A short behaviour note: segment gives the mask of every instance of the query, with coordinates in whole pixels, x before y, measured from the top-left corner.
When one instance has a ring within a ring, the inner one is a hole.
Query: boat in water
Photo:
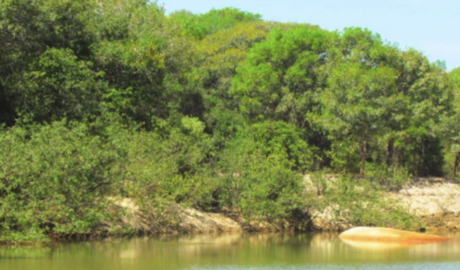
[[[343,232],[339,236],[339,238],[348,243],[352,243],[356,244],[361,243],[366,243],[368,244],[372,242],[389,243],[398,243],[402,246],[416,245],[421,244],[425,244],[445,241],[451,239],[448,237],[415,232],[379,227],[356,227]]]

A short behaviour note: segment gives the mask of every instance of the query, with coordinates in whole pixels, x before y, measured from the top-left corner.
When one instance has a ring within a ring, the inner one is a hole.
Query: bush
[[[334,215],[336,219],[344,221],[354,226],[375,226],[392,227],[408,229],[416,227],[420,228],[420,221],[398,205],[396,201],[386,197],[379,184],[367,179],[360,179],[356,178],[351,175],[336,176],[327,186],[327,189],[324,189],[323,196],[310,200],[309,203],[311,209],[317,209],[321,210],[326,208],[333,209]],[[321,177],[316,174],[315,178],[321,179],[326,177]]]
[[[34,126],[26,128],[16,126],[8,130],[3,130],[0,135],[0,225],[2,229],[1,238],[13,237],[12,231],[36,239],[38,235],[44,237],[47,232],[53,232],[59,235],[80,234],[90,233],[106,216],[106,203],[102,199],[108,190],[116,173],[111,168],[118,155],[104,143],[100,137],[91,135],[84,124],[67,123],[63,121],[48,125]]]
[[[366,179],[371,182],[376,184],[380,187],[386,190],[397,190],[401,189],[404,185],[408,184],[412,176],[406,169],[402,167],[397,170],[394,168],[389,168],[385,165],[380,165],[373,163],[368,163],[366,167]]]
[[[115,128],[110,131],[108,136],[111,143],[121,154],[116,166],[123,172],[123,177],[120,181],[121,185],[116,192],[121,196],[134,198],[141,206],[150,207],[158,207],[173,203],[183,203],[200,207],[210,198],[212,190],[212,180],[207,174],[205,163],[212,148],[209,138],[204,132],[204,124],[195,118],[183,117],[180,122],[181,127],[173,127],[165,132],[153,132],[130,130],[119,128]]]
[[[301,209],[303,205],[301,175],[291,170],[291,162],[285,158],[286,156],[273,153],[267,154],[257,146],[256,142],[250,139],[240,137],[231,142],[228,148],[222,153],[220,167],[222,171],[219,196],[222,207],[228,207],[240,210],[246,218],[256,218],[269,221],[280,218],[287,218],[291,216],[294,210]]]

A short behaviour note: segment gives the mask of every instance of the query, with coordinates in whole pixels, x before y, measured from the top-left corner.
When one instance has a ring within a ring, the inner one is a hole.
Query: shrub
[[[294,210],[302,208],[302,200],[301,195],[302,191],[301,180],[301,175],[291,170],[291,162],[283,155],[275,153],[267,153],[258,147],[256,142],[250,139],[240,137],[231,142],[226,150],[222,153],[220,166],[222,173],[219,196],[223,207],[235,208],[241,211],[246,218],[257,218],[265,220],[273,220],[279,218],[287,218],[291,216]]]
[[[420,221],[405,210],[394,200],[385,195],[379,184],[367,179],[360,179],[348,174],[349,175],[337,175],[334,180],[327,184],[328,189],[324,189],[323,196],[312,199],[308,201],[310,209],[333,209],[335,218],[346,222],[354,226],[378,226],[402,228],[408,229],[421,226]],[[316,175],[315,178],[326,178]]]
[[[2,238],[8,238],[12,231],[35,238],[42,236],[51,231],[59,235],[78,234],[87,234],[106,217],[105,202],[101,199],[108,190],[115,173],[111,168],[118,155],[104,143],[100,137],[91,135],[86,125],[62,121],[46,125],[38,125],[25,128],[16,126],[8,130],[3,130],[0,134],[0,223],[2,230]]]

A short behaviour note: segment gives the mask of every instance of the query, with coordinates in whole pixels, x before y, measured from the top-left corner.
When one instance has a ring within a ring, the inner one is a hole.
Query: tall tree
[[[448,75],[450,80],[453,98],[452,101],[452,114],[446,119],[442,122],[443,138],[446,144],[446,148],[447,152],[446,157],[450,164],[448,164],[449,170],[455,179],[457,177],[460,163],[460,97],[460,68],[457,68],[448,73]]]
[[[359,148],[360,162],[359,172],[364,176],[366,162],[369,156],[369,147],[375,142],[375,138],[382,133],[387,125],[386,121],[391,111],[391,99],[396,89],[395,81],[396,75],[395,71],[386,67],[381,67],[370,69],[364,67],[358,63],[345,63],[335,68],[331,74],[328,81],[328,86],[322,94],[321,102],[322,108],[322,122],[323,126],[329,133],[334,143],[335,147],[334,151],[344,151],[344,147],[349,147],[343,145],[339,147],[339,143],[344,141],[353,142]]]
[[[265,41],[259,43],[251,49],[246,62],[237,69],[237,73],[232,81],[232,86],[229,93],[238,103],[239,111],[252,122],[257,122],[267,120],[279,120],[287,122],[302,130],[302,136],[311,146],[315,146],[316,167],[323,167],[329,162],[325,154],[329,146],[329,141],[324,135],[324,130],[314,123],[312,115],[319,109],[319,95],[326,85],[325,68],[329,58],[328,52],[334,38],[335,34],[323,30],[315,26],[307,25],[292,25],[288,24],[279,26],[272,31]]]
[[[315,95],[325,84],[320,72],[327,59],[327,52],[331,38],[331,33],[309,25],[297,25],[295,26],[280,27],[274,30],[266,40],[253,48],[249,53],[247,63],[239,68],[238,72],[233,81],[230,93],[239,101],[241,111],[253,119],[272,119],[283,120],[293,123],[297,126],[306,126],[305,116],[308,112],[314,109],[316,104]]]
[[[198,39],[202,39],[209,35],[213,34],[222,30],[229,29],[241,22],[259,21],[262,17],[258,14],[254,14],[233,8],[224,8],[222,9],[214,9],[206,13],[198,15],[184,10],[175,12],[170,15],[171,20],[179,25],[182,29],[182,34]]]
[[[391,63],[399,72],[397,83],[399,95],[403,95],[402,102],[398,103],[401,109],[399,114],[394,115],[391,126],[391,130],[388,134],[388,159],[395,170],[399,166],[405,166],[413,173],[419,175],[442,175],[442,151],[438,141],[443,137],[442,122],[449,118],[452,111],[451,101],[453,100],[452,91],[447,75],[442,66],[430,63],[426,57],[414,50],[400,52],[397,60]]]
[[[333,142],[331,154],[336,168],[354,172],[358,171],[364,176],[366,163],[370,156],[371,150],[375,149],[377,142],[377,138],[386,132],[390,119],[398,110],[397,102],[401,99],[397,92],[396,83],[398,72],[389,65],[397,51],[394,47],[384,44],[379,35],[373,33],[367,29],[355,28],[346,28],[334,41],[334,45],[329,52],[330,57],[327,66],[327,86],[320,96],[321,106],[321,113],[317,118],[330,137]]]

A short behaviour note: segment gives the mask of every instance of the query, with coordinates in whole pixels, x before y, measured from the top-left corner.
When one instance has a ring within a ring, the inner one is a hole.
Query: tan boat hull
[[[411,244],[424,244],[429,243],[446,241],[451,238],[436,235],[432,235],[423,233],[419,233],[401,230],[392,229],[388,228],[376,227],[355,227],[340,234],[339,237],[344,240],[349,240],[363,242],[363,241],[374,242],[395,242]]]

